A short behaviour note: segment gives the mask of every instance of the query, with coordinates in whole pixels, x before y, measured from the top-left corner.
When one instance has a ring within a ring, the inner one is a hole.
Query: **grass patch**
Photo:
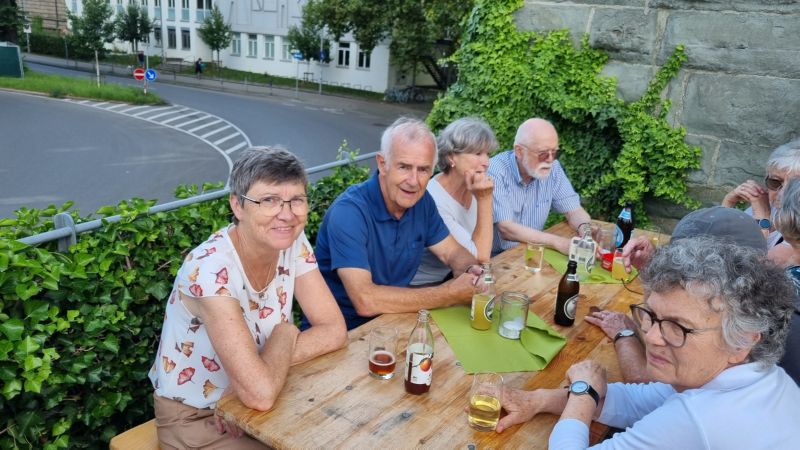
[[[294,78],[270,75],[232,69],[223,67],[218,70],[215,63],[205,62],[204,75],[231,81],[244,83],[245,79],[250,83],[254,84],[269,85],[271,81],[273,86],[294,88],[296,82]],[[374,100],[383,100],[384,94],[368,91],[338,86],[329,85],[323,83],[323,92],[328,93],[334,93]],[[317,91],[318,87],[318,82],[308,82],[300,80],[299,84],[299,88],[303,90]],[[182,74],[194,75],[194,68],[192,64],[187,64],[180,69]]]
[[[160,97],[151,93],[145,96],[141,89],[113,84],[102,84],[98,87],[93,79],[83,79],[26,71],[23,79],[18,78],[0,77],[0,87],[45,93],[55,98],[72,97],[121,102],[143,105],[161,105],[167,103]]]
[[[110,63],[118,65],[138,67],[139,65],[137,55],[130,53],[109,53],[100,59],[100,63]],[[161,56],[152,55],[147,58],[147,62],[151,68],[155,67],[161,64]]]

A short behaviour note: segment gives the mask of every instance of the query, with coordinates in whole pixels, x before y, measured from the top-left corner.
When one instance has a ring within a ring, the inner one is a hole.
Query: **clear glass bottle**
[[[591,226],[586,225],[582,227],[583,235],[581,238],[573,238],[578,240],[576,243],[576,256],[575,260],[577,264],[577,270],[578,276],[581,281],[586,281],[595,265],[595,257],[597,249],[597,242],[593,240]]]
[[[429,324],[429,312],[423,309],[418,312],[418,321],[410,335],[406,352],[405,379],[405,389],[407,393],[417,395],[425,393],[429,391],[432,379],[432,363],[434,352],[434,342],[431,330]]]
[[[482,265],[483,273],[474,287],[470,312],[470,323],[473,328],[479,330],[488,330],[491,326],[495,301],[495,285],[490,262]]]

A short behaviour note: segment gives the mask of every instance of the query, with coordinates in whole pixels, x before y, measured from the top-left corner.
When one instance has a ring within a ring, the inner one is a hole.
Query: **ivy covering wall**
[[[457,118],[472,115],[483,117],[494,129],[502,148],[511,148],[517,127],[529,117],[543,117],[553,122],[560,135],[560,159],[581,198],[583,205],[594,218],[607,219],[615,217],[623,203],[631,200],[640,216],[644,217],[643,201],[649,195],[694,208],[697,203],[686,195],[686,178],[689,170],[699,168],[701,149],[684,144],[685,129],[672,127],[665,118],[671,104],[660,97],[668,83],[678,72],[685,55],[682,47],[678,47],[653,78],[646,93],[637,102],[627,103],[617,96],[615,79],[599,75],[608,57],[604,52],[590,47],[586,35],[576,49],[567,30],[558,30],[548,33],[520,32],[514,22],[513,13],[523,6],[523,0],[477,0],[475,9],[469,17],[461,47],[450,59],[459,67],[459,79],[435,104],[428,120],[431,127],[438,130]]]

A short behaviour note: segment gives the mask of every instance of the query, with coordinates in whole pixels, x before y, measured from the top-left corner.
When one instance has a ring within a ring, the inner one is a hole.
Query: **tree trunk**
[[[100,80],[99,63],[99,59],[98,52],[99,51],[95,50],[95,63],[96,77],[97,85],[99,88],[100,84]]]

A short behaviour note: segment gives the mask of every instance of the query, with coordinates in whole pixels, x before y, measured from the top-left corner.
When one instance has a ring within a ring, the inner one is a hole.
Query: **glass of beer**
[[[501,408],[503,385],[503,380],[502,376],[496,373],[480,373],[474,375],[472,384],[469,395],[469,408],[468,417],[469,425],[473,428],[480,431],[494,431],[500,416]]]
[[[624,268],[623,255],[623,248],[617,248],[614,252],[613,260],[612,273],[612,278],[623,281],[628,279],[628,274]]]
[[[532,243],[528,242],[526,246],[524,254],[524,261],[525,269],[535,273],[541,271],[542,268],[543,258],[545,247],[543,244]]]
[[[396,365],[396,346],[398,334],[397,329],[389,327],[376,327],[369,333],[369,372],[372,377],[382,379],[389,379],[393,377]]]

